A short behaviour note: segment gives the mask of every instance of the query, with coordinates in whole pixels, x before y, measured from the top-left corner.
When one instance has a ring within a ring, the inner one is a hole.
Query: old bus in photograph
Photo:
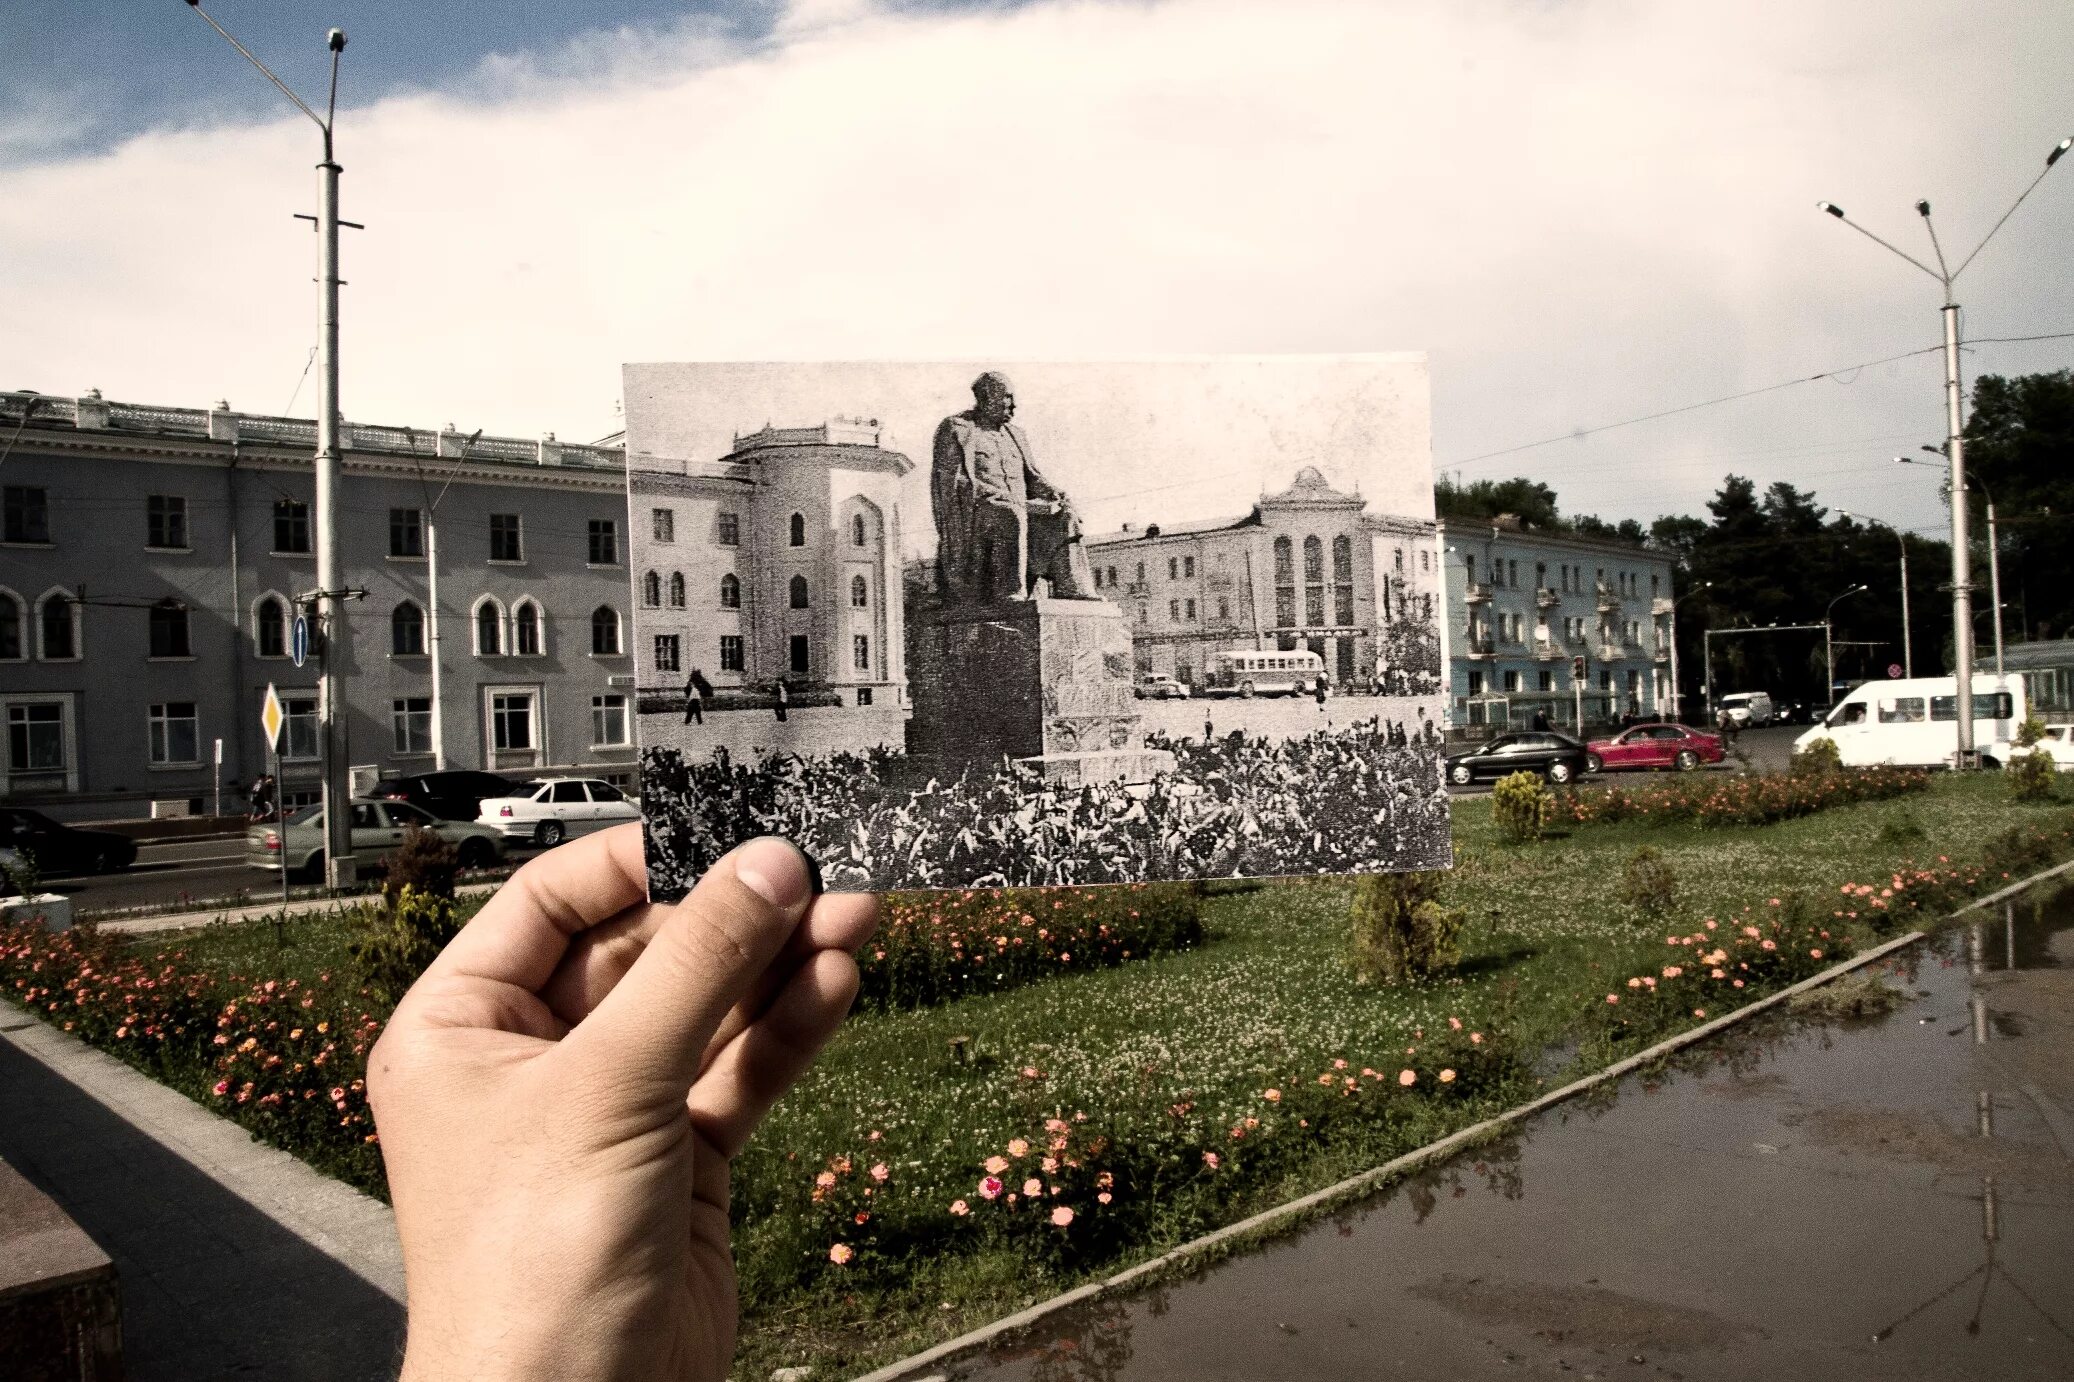
[[[1323,660],[1317,653],[1300,650],[1228,650],[1210,654],[1205,671],[1204,694],[1216,696],[1299,695],[1311,692],[1325,672]]]

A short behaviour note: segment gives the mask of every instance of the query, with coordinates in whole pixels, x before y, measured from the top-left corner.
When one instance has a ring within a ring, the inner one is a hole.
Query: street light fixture
[[[1909,606],[1908,562],[1905,533],[1895,527],[1899,553],[1901,613],[1904,676],[1913,678],[1912,647]],[[1877,521],[1865,516],[1839,510],[1842,517],[1872,525]],[[1906,461],[1907,457],[1896,459]]]
[[[339,228],[339,195],[340,166],[334,158],[334,127],[340,56],[348,40],[342,28],[331,28],[325,37],[331,60],[326,110],[322,116],[200,6],[199,0],[185,2],[317,126],[321,137],[320,216],[315,218],[320,235],[320,356],[320,399],[314,467],[316,589],[313,593],[320,654],[319,722],[323,751],[323,806],[326,884],[335,890],[352,884],[356,871],[352,847],[347,724],[343,693],[349,634],[341,602],[345,598],[338,551],[338,482],[341,468],[339,382]]]
[[[1960,368],[1959,306],[1952,291],[1958,278],[2074,142],[2074,137],[2062,140],[2046,157],[2044,167],[1957,268],[1949,268],[1936,232],[1927,199],[1916,202],[1917,214],[1922,218],[1938,263],[1935,270],[1852,220],[1835,204],[1821,200],[1816,206],[1939,281],[1943,291],[1942,313],[1944,332],[1945,386],[1948,431],[1946,455],[1950,463],[1954,491],[1966,490],[1963,433],[1964,423]],[[1972,696],[1974,662],[1971,560],[1967,531],[1969,507],[1963,502],[1952,505],[1952,581],[1956,673],[1957,767],[1970,768],[1976,765]]]
[[[1855,594],[1867,591],[1868,587],[1863,584],[1853,586],[1830,601],[1825,610],[1823,625],[1825,636],[1825,659],[1827,670],[1827,679],[1825,685],[1825,701],[1833,704],[1835,696],[1835,685],[1833,647],[1833,628],[1831,613],[1837,603]]]
[[[1999,545],[1996,506],[1988,489],[1976,475],[1968,478],[1968,489],[1977,489],[1983,494],[1990,557],[1991,595],[1994,619],[1995,669],[1998,676],[2004,673],[2003,607],[1999,577]],[[1924,466],[1930,464],[1910,457],[1896,456],[1896,463]],[[1943,448],[1926,445],[1920,449],[1933,454],[1944,455]],[[1951,485],[1948,477],[1947,488]]]

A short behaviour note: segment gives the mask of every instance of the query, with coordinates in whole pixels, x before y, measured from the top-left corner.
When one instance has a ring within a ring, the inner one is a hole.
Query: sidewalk
[[[1077,1308],[989,1355],[924,1370],[991,1382],[1068,1376],[1090,1382],[1233,1379],[1615,1377],[1627,1379],[2064,1379],[2074,1374],[2074,1045],[2074,892],[2038,891],[2050,910],[2028,895],[1881,963],[1890,984],[1913,997],[1886,1016],[1817,1024],[1767,1020],[1695,1048],[1674,1072],[1626,1077],[1608,1098],[1562,1106],[1529,1120],[1517,1138],[1458,1157],[1306,1232],[1168,1287]]]
[[[174,913],[100,919],[93,923],[102,931],[129,934],[140,934],[197,927],[217,923],[237,923],[278,915],[284,908],[277,897],[273,902],[232,907],[219,906]],[[381,896],[378,892],[338,897],[316,897],[291,900],[286,909],[293,914],[326,914],[349,910]],[[467,897],[494,892],[504,880],[463,885],[455,889],[456,896]]]

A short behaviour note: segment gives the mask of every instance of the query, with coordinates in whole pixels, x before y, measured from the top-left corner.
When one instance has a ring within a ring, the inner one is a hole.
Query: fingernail
[[[788,841],[775,837],[764,837],[742,845],[736,856],[735,871],[737,878],[753,892],[780,911],[788,911],[805,902],[815,889],[814,866],[804,853]]]

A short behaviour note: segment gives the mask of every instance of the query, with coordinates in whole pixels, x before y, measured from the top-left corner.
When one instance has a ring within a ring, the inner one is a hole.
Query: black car
[[[379,780],[368,795],[376,798],[408,802],[442,819],[472,821],[477,820],[479,804],[483,799],[513,795],[517,783],[500,775],[482,771],[449,770]]]
[[[1556,784],[1567,783],[1586,774],[1588,753],[1585,744],[1560,733],[1538,731],[1504,734],[1484,744],[1447,757],[1446,774],[1450,783],[1465,785],[1479,779],[1503,777],[1519,771],[1537,772]]]
[[[126,868],[136,860],[137,846],[132,838],[112,832],[70,827],[30,809],[0,807],[0,845],[18,850],[28,856],[37,872],[45,877],[80,873],[106,873]]]

